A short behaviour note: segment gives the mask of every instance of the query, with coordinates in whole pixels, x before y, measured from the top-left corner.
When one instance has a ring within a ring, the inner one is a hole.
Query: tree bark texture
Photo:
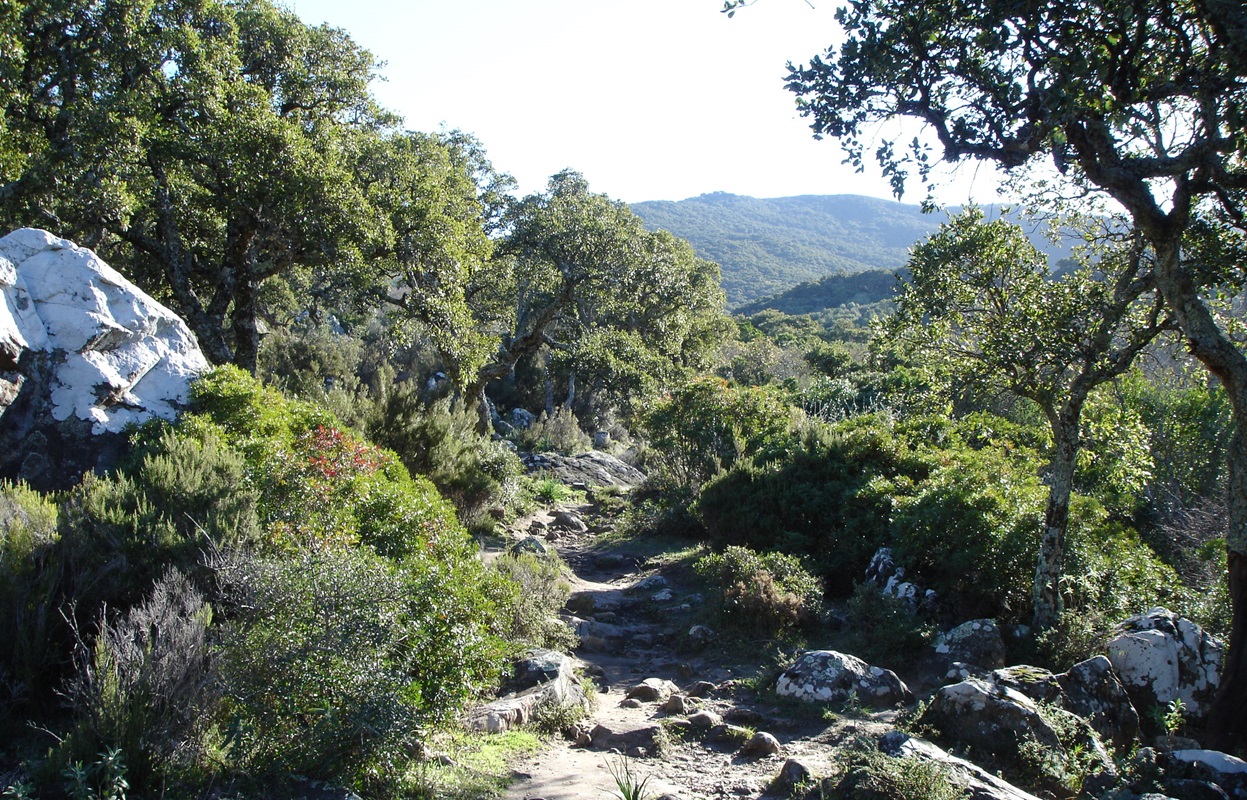
[[[1062,419],[1053,425],[1054,441],[1044,524],[1037,561],[1033,589],[1033,627],[1038,631],[1050,629],[1055,625],[1062,610],[1060,579],[1062,572],[1065,533],[1068,526],[1069,509],[1079,438],[1079,415],[1075,413],[1073,421]]]

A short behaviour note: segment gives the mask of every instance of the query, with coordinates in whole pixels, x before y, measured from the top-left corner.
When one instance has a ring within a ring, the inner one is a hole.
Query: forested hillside
[[[877,270],[894,271],[904,265],[911,247],[959,209],[924,214],[920,206],[854,195],[807,196],[761,199],[718,192],[678,201],[651,201],[630,204],[632,209],[652,229],[664,229],[690,242],[700,256],[719,263],[729,307],[734,308],[832,274]],[[1048,248],[1042,236],[1035,235],[1035,242],[1055,260],[1068,256],[1068,249]],[[1001,213],[997,207],[987,207],[989,217]]]

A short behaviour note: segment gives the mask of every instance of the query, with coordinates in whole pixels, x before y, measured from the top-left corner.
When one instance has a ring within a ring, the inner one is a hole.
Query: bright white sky
[[[729,18],[720,12],[722,0],[289,0],[306,23],[338,26],[387,64],[375,92],[383,105],[402,114],[411,130],[463,129],[483,142],[495,167],[516,177],[524,194],[542,190],[549,175],[569,167],[584,174],[593,190],[624,201],[677,200],[716,191],[760,197],[848,193],[890,198],[890,189],[873,168],[856,175],[833,140],[816,141],[795,110],[793,95],[782,87],[788,61],[803,62],[826,49],[835,33],[833,0],[763,0]],[[964,167],[939,197],[944,203],[991,202],[996,184],[989,168]],[[914,204],[923,198],[916,184],[903,199]]]

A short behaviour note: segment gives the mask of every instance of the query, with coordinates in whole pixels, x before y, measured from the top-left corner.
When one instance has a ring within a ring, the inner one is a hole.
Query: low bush
[[[391,562],[363,550],[346,549],[279,559],[236,557],[219,565],[232,619],[221,630],[221,670],[227,717],[238,765],[253,775],[294,772],[315,778],[360,781],[381,763],[401,763],[429,729],[452,718],[469,698],[499,675],[502,648],[487,628],[492,615],[491,585],[483,571],[472,576],[440,560]]]
[[[553,415],[542,414],[527,428],[520,431],[518,435],[519,445],[525,449],[538,452],[556,452],[571,455],[587,452],[592,446],[592,438],[581,429],[578,420],[570,408],[560,407],[554,411]]]
[[[953,780],[945,766],[917,757],[892,757],[873,749],[854,751],[846,767],[845,775],[835,782],[830,797],[857,800],[962,800],[971,794]]]
[[[502,604],[503,611],[500,617],[501,633],[514,648],[539,647],[570,652],[577,644],[577,637],[557,616],[570,595],[571,589],[564,576],[565,565],[555,552],[542,555],[519,553],[503,555],[492,563],[493,568],[503,577],[512,591]]]
[[[57,539],[58,506],[53,502],[24,484],[0,483],[0,731],[18,722],[17,716],[33,698],[40,697],[48,688],[49,666],[53,658],[50,648],[50,636],[59,618],[53,596],[53,572],[48,568]]]
[[[720,597],[719,609],[725,624],[748,634],[776,636],[820,621],[822,610],[822,590],[818,579],[809,573],[797,558],[781,553],[760,554],[747,548],[734,546],[699,559],[694,565],[695,571],[711,584]]]
[[[493,441],[477,432],[477,414],[459,403],[443,400],[427,404],[421,399],[414,383],[403,383],[386,387],[368,419],[367,430],[373,441],[394,451],[412,474],[425,476],[454,504],[465,524],[471,526],[479,521],[490,506],[506,506],[515,502],[519,477],[524,470],[517,456],[501,443]]]
[[[877,587],[869,584],[858,584],[846,607],[848,622],[844,649],[874,664],[882,665],[894,670],[912,663],[921,655],[923,647],[928,644],[934,633],[933,626],[906,600],[881,594]]]
[[[686,384],[661,401],[644,416],[643,423],[651,441],[656,465],[679,484],[696,487],[743,459],[766,460],[786,451],[795,441],[795,424],[801,413],[787,404],[778,390],[762,387],[736,387],[720,379],[704,378]]]
[[[78,669],[69,682],[67,694],[76,724],[63,746],[70,761],[83,761],[106,749],[124,754],[129,785],[139,793],[170,785],[204,767],[209,746],[207,738],[218,686],[212,667],[207,633],[212,611],[183,574],[171,569],[156,585],[148,599],[112,620],[101,611],[93,644],[78,638]]]

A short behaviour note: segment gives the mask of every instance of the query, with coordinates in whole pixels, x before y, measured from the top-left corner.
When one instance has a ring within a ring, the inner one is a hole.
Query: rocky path
[[[638,780],[645,780],[648,796],[698,800],[787,796],[788,785],[774,782],[787,758],[796,756],[824,775],[831,745],[854,732],[854,726],[830,726],[817,715],[796,715],[766,706],[739,680],[749,667],[722,665],[713,647],[703,648],[689,633],[704,602],[683,565],[655,566],[625,550],[603,546],[596,533],[592,505],[562,509],[587,520],[589,531],[555,534],[552,544],[571,569],[572,595],[567,605],[568,621],[578,630],[582,643],[576,654],[597,685],[596,709],[566,737],[553,739],[543,750],[513,765],[514,782],[505,796],[508,800],[566,800],[619,796],[614,775],[627,766]],[[551,511],[535,516],[537,534],[557,527]],[[750,743],[758,731],[771,734],[758,737],[750,753]]]

